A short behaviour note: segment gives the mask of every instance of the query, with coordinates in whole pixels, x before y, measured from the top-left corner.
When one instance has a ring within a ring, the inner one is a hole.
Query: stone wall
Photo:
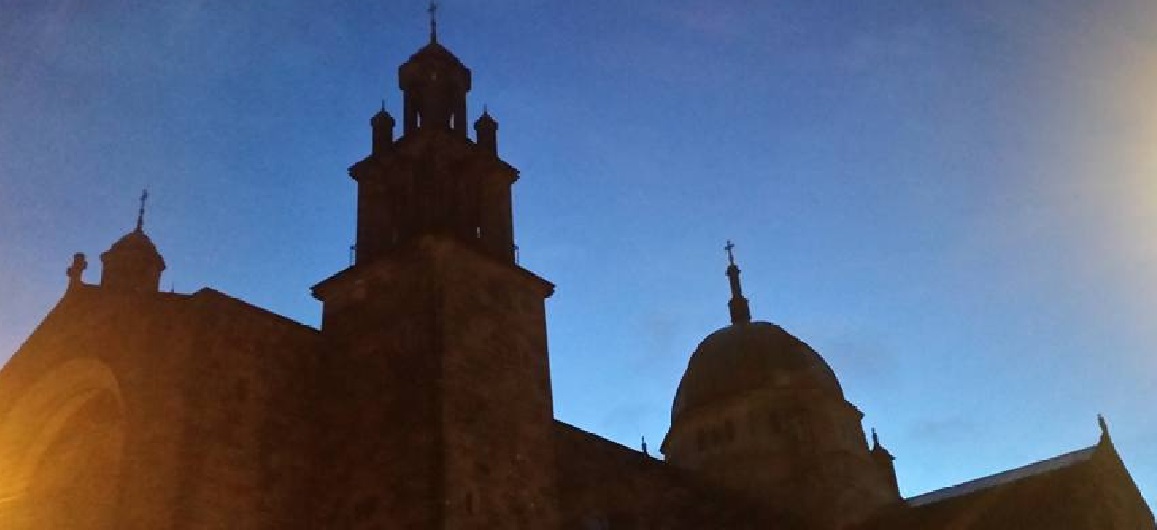
[[[8,476],[9,502],[0,508],[10,528],[132,529],[181,528],[291,528],[305,520],[312,462],[311,433],[317,341],[316,331],[207,289],[191,296],[160,293],[116,293],[96,287],[78,286],[71,290],[0,373],[0,415],[8,429],[0,433],[0,450],[6,469],[25,468],[29,471]]]
[[[190,297],[180,310],[179,320],[192,328],[193,344],[176,351],[187,354],[181,391],[188,396],[187,430],[182,450],[183,484],[177,511],[184,528],[235,528],[242,529],[305,528],[310,514],[310,487],[315,467],[313,437],[319,399],[317,373],[320,339],[316,331],[213,291],[203,290]]]
[[[180,453],[187,423],[186,397],[175,391],[184,382],[180,359],[165,354],[169,345],[190,342],[189,332],[172,318],[180,297],[162,295],[112,294],[95,287],[78,286],[70,290],[0,372],[0,464],[4,469],[5,501],[0,509],[5,528],[71,527],[76,528],[175,528],[173,509],[183,477]],[[91,502],[71,503],[70,496],[85,498],[99,491],[100,498],[88,498]],[[93,423],[116,418],[103,429],[92,431]],[[57,464],[71,460],[79,469]],[[96,405],[103,399],[107,406]]]
[[[663,461],[604,439],[561,422],[555,422],[555,450],[557,454],[561,505],[565,529],[694,529],[713,528],[774,530],[796,528],[789,520],[766,513],[759,508],[727,495]]]
[[[427,237],[380,260],[355,267],[315,287],[315,293],[325,304],[322,333],[329,348],[323,362],[326,392],[326,438],[321,459],[329,463],[331,491],[323,491],[324,521],[341,521],[339,528],[512,528],[545,529],[557,527],[551,437],[552,414],[543,304],[551,285],[526,271],[481,254],[451,239]]]

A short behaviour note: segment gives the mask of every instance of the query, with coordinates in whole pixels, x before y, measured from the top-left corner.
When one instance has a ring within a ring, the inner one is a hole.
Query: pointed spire
[[[895,457],[885,448],[881,444],[876,429],[871,428],[872,446],[870,450],[870,455],[873,459],[880,470],[884,473],[884,477],[887,481],[891,489],[892,494],[897,501],[901,498],[894,463]]]
[[[143,224],[147,201],[149,196],[147,188],[144,188],[140,197],[140,206],[138,212],[138,216],[135,229],[136,232],[143,232]]]
[[[643,435],[641,441],[641,450],[645,455],[649,455],[647,442],[646,441],[645,435]]]
[[[496,119],[488,112],[488,105],[484,105],[483,112],[475,122],[475,128],[476,130],[482,127],[489,127],[496,130],[498,125]]]
[[[483,111],[475,123],[476,129],[479,125],[479,124],[484,122],[497,124],[496,120],[493,117],[488,110],[488,104],[484,104]]]
[[[878,434],[875,428],[871,428],[872,447],[870,449],[871,454],[876,457],[885,459],[890,462],[895,459],[890,453],[881,443]]]
[[[385,99],[382,99],[379,110],[372,116],[370,122],[372,127],[381,124],[385,124],[387,121],[391,128],[394,124],[394,120],[386,108],[385,103]]]
[[[1105,418],[1102,414],[1098,414],[1097,417],[1098,424],[1101,431],[1101,440],[1111,440],[1111,436],[1109,432],[1109,428],[1107,422]]]
[[[436,0],[431,0],[427,9],[430,19],[430,43],[437,43],[437,13],[439,6]]]
[[[728,303],[732,324],[739,324],[751,322],[750,308],[748,301],[743,295],[740,280],[740,270],[735,261],[733,251],[735,246],[729,239],[724,247],[727,253],[729,264],[726,273],[729,279],[732,297]]]

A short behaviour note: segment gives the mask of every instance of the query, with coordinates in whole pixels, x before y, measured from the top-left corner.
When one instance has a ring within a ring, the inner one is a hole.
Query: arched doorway
[[[94,359],[75,359],[58,366],[32,385],[0,421],[0,466],[4,467],[0,484],[0,528],[18,530],[35,530],[65,528],[79,530],[109,529],[114,527],[124,446],[124,412],[117,380],[105,364]]]

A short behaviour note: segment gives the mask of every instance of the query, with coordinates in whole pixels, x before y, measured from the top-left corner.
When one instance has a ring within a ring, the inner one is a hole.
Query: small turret
[[[382,155],[390,149],[393,143],[394,137],[394,127],[396,122],[392,116],[386,111],[384,101],[383,101],[381,109],[371,118],[370,122],[372,130],[372,154],[376,156]]]
[[[151,240],[144,232],[143,227],[144,212],[148,195],[147,190],[141,196],[141,204],[135,229],[114,243],[109,250],[101,254],[102,268],[100,287],[125,292],[158,292],[160,277],[166,266],[164,260]]]
[[[870,455],[880,471],[891,486],[897,498],[899,498],[900,494],[898,486],[898,481],[894,465],[894,456],[880,443],[878,435],[874,427],[871,431],[872,439],[872,447],[870,451]]]
[[[489,113],[485,107],[482,115],[475,121],[474,126],[476,133],[477,144],[492,153],[497,153],[497,139],[498,123]]]

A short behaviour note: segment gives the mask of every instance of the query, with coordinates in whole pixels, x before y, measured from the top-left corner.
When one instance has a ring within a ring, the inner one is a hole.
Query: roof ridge
[[[203,297],[214,297],[232,303],[237,304],[254,311],[271,317],[305,331],[316,333],[318,329],[311,326],[257,305],[210,287],[204,287],[189,295],[190,298]]]
[[[1095,444],[1084,448],[1072,451],[986,476],[966,481],[955,485],[942,488],[906,499],[907,503],[911,506],[921,506],[966,495],[1017,481],[1022,479],[1041,475],[1090,460],[1100,445]]]

